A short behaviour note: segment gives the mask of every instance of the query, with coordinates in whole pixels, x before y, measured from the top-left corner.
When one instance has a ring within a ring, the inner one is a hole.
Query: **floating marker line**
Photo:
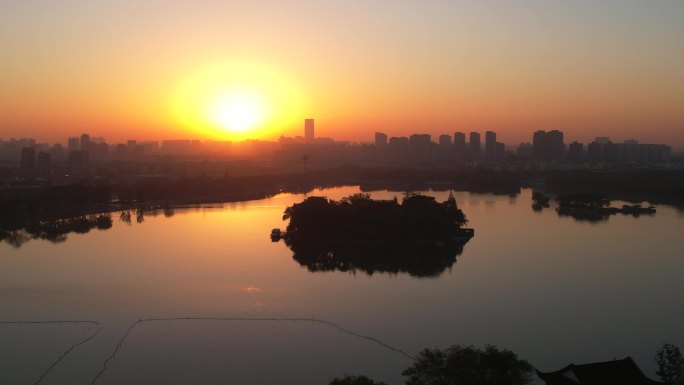
[[[72,345],[57,358],[39,377],[34,383],[34,385],[38,385],[67,355],[76,348],[86,343],[98,335],[101,330],[101,324],[96,321],[66,320],[55,320],[53,321],[0,321],[0,325],[13,325],[28,324],[57,324],[72,323],[76,324],[81,323],[96,325],[98,327],[95,333],[79,341]]]
[[[385,348],[400,354],[409,359],[415,362],[415,357],[410,355],[402,350],[393,346],[389,345],[378,339],[373,337],[360,334],[344,328],[333,322],[314,318],[281,318],[273,317],[269,318],[263,317],[173,317],[169,318],[149,318],[139,319],[130,326],[115,347],[111,355],[104,361],[102,369],[97,374],[89,384],[94,385],[98,379],[108,368],[109,362],[114,359],[116,355],[131,332],[136,326],[144,322],[181,321],[259,321],[286,322],[311,322],[326,325],[334,328],[341,332],[351,335],[355,337],[371,341]]]

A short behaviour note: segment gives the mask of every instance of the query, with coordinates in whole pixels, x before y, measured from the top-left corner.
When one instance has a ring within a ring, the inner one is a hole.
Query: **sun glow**
[[[219,61],[196,70],[181,83],[173,94],[171,109],[176,121],[188,130],[196,134],[217,139],[241,140],[274,137],[286,130],[297,125],[305,113],[304,98],[294,83],[280,72],[271,67],[251,62]]]
[[[246,133],[252,130],[263,122],[266,113],[263,100],[253,93],[243,91],[239,90],[225,95],[220,95],[210,104],[208,114],[213,122],[218,126],[231,133]]]

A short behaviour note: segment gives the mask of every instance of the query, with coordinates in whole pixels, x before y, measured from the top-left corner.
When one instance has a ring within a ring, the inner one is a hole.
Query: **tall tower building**
[[[383,147],[387,145],[388,143],[388,138],[386,134],[380,132],[376,132],[375,135],[375,146],[378,147]]]
[[[80,150],[83,151],[89,151],[90,147],[90,136],[87,134],[85,133],[81,135],[80,140]]]
[[[68,140],[68,150],[71,151],[75,151],[80,149],[79,140],[79,138],[77,137],[69,137]]]
[[[466,137],[465,133],[461,132],[455,132],[454,137],[454,147],[455,159],[460,161],[465,160],[466,156]]]
[[[485,158],[490,161],[496,160],[497,145],[496,138],[496,133],[492,131],[486,131],[485,136]]]
[[[36,160],[36,156],[34,147],[26,147],[21,149],[20,168],[20,172],[23,178],[33,178],[34,174]]]
[[[481,142],[481,137],[480,133],[476,132],[470,132],[469,155],[470,160],[480,160]]]
[[[556,130],[548,131],[538,130],[533,135],[533,158],[536,160],[541,161],[562,160],[564,153],[564,137],[563,132]]]
[[[313,142],[314,140],[314,119],[305,119],[304,122],[304,133],[305,141],[308,142]]]
[[[37,174],[41,179],[50,180],[52,179],[52,154],[40,151],[37,158]]]

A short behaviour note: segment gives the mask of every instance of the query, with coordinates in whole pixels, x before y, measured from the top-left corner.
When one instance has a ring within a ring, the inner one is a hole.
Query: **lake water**
[[[0,324],[0,384],[32,384],[72,346],[96,333],[95,337],[71,350],[39,383],[44,384],[93,384],[108,384],[196,384],[219,383],[248,384],[326,384],[335,376],[363,374],[390,384],[403,384],[401,372],[412,361],[398,352],[362,336],[370,336],[411,355],[423,348],[492,344],[512,350],[544,372],[572,363],[584,363],[632,356],[648,376],[654,377],[654,353],[666,340],[684,347],[684,215],[671,207],[659,206],[655,216],[614,216],[605,222],[589,223],[558,216],[553,208],[535,213],[531,208],[531,190],[524,190],[516,197],[456,192],[457,201],[476,233],[454,264],[436,277],[422,278],[405,273],[392,274],[340,271],[312,272],[293,259],[292,252],[281,242],[272,243],[268,236],[272,227],[286,228],[281,216],[286,206],[302,201],[305,196],[285,194],[262,200],[198,209],[177,209],[172,217],[146,215],[143,222],[124,223],[114,214],[114,226],[108,230],[69,235],[65,242],[31,241],[18,248],[0,243],[0,321],[78,320],[100,323]],[[134,326],[103,372],[102,366],[137,319],[177,317],[216,318],[142,322]],[[355,186],[310,192],[336,199],[360,191]],[[400,192],[372,192],[374,198],[402,197]],[[442,202],[449,192],[428,192]],[[332,322],[345,330],[312,319]]]

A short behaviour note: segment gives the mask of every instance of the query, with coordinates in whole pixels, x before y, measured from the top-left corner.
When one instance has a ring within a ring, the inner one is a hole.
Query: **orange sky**
[[[630,138],[684,147],[684,50],[680,49],[684,36],[684,2],[649,2],[628,0],[555,2],[377,1],[252,1],[248,2],[196,1],[84,1],[36,2],[11,0],[0,3],[0,49],[4,53],[0,66],[0,138],[33,137],[41,141],[60,141],[83,132],[104,137],[111,143],[128,139],[198,138],[215,139],[276,139],[280,134],[301,135],[303,118],[315,117],[317,135],[356,141],[370,141],[375,130],[395,136],[424,132],[436,135],[458,131],[497,130],[500,140],[513,144],[529,140],[536,129],[562,129],[567,140],[587,141],[596,136],[609,136],[619,141]],[[250,133],[230,133],[212,123],[208,105],[237,88],[250,90],[264,103],[258,125]]]

